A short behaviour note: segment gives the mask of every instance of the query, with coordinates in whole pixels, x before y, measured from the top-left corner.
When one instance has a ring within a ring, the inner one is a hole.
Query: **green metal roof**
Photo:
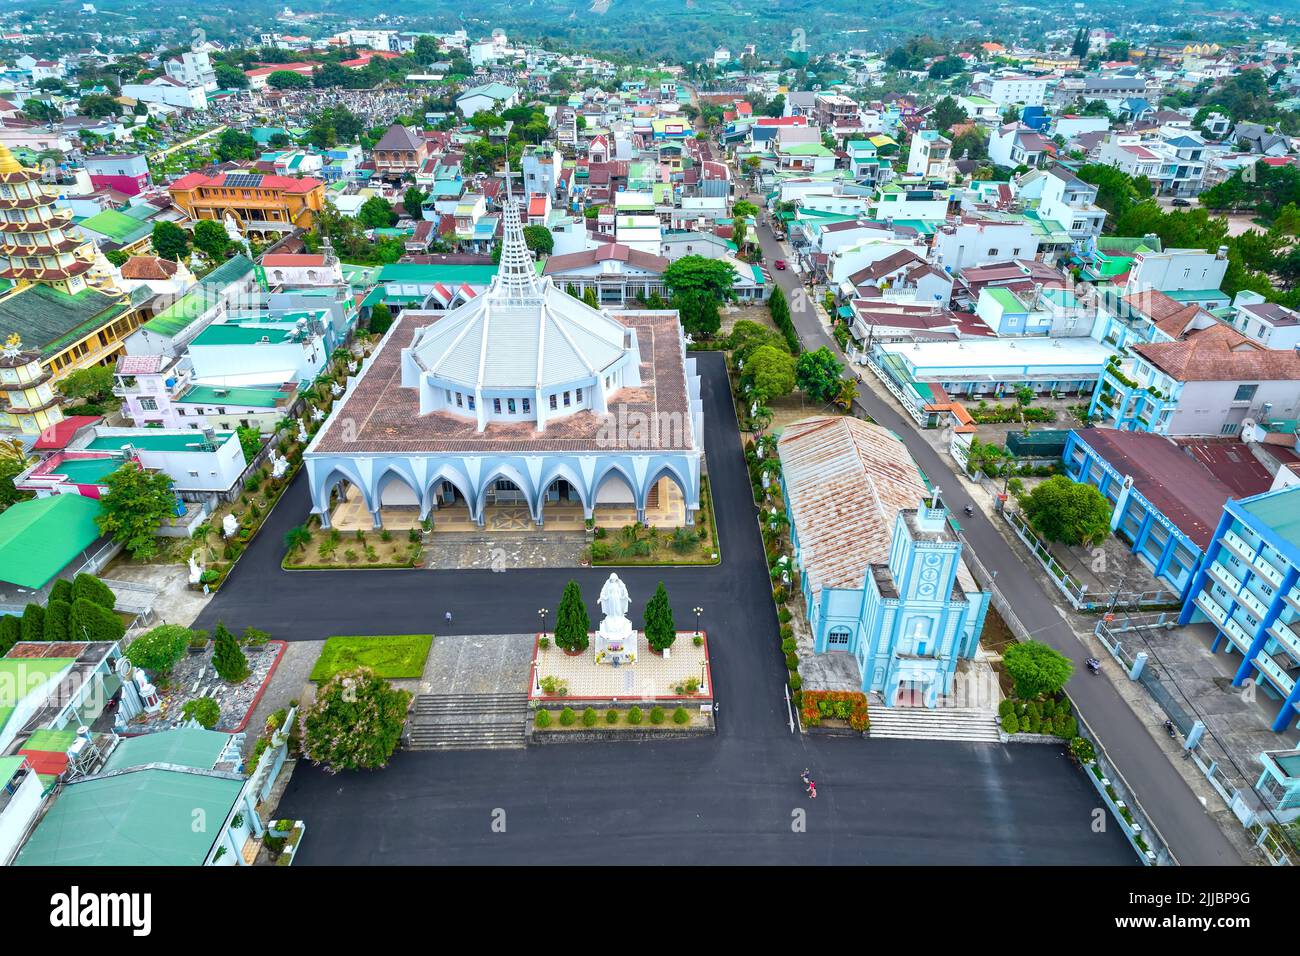
[[[261,408],[274,408],[277,402],[287,398],[289,393],[265,388],[241,387],[220,387],[201,385],[195,385],[189,389],[177,400],[177,404],[196,404],[241,406]]]
[[[121,459],[108,457],[98,458],[74,458],[66,459],[51,469],[49,473],[63,475],[72,483],[84,485],[97,485],[104,484],[104,479],[123,464]]]
[[[243,780],[192,771],[157,768],[145,768],[89,778],[65,785],[13,863],[22,866],[174,866],[203,865],[243,786]],[[207,827],[194,827],[197,810],[209,822]]]
[[[178,334],[215,304],[222,290],[231,283],[244,279],[254,270],[253,261],[242,255],[236,255],[219,266],[202,279],[184,296],[140,328],[161,336],[171,337]]]
[[[95,520],[100,511],[99,501],[76,494],[59,494],[46,497],[17,502],[0,514],[0,580],[22,587],[40,589],[100,536]]]
[[[1254,499],[1247,499],[1239,503],[1240,508],[1258,518],[1261,524],[1269,528],[1283,540],[1295,547],[1300,547],[1300,486],[1295,486],[1276,493],[1266,493]]]
[[[229,323],[216,323],[209,326],[197,335],[190,344],[191,348],[198,346],[255,345],[267,338],[272,345],[285,342],[294,331],[294,324],[260,323],[248,326]]]
[[[82,229],[93,231],[120,245],[127,245],[137,241],[152,232],[152,224],[114,210],[105,210],[80,222]]]
[[[25,758],[21,756],[9,756],[5,757],[0,757],[0,787],[7,786],[14,776],[24,764]]]
[[[103,772],[108,773],[159,763],[201,770],[212,770],[230,739],[230,734],[193,727],[184,727],[122,739],[106,762]]]
[[[1008,289],[997,287],[986,287],[983,291],[1006,311],[1017,312],[1025,312],[1025,307]]]
[[[31,733],[23,745],[22,749],[36,752],[65,753],[75,740],[76,734],[72,729],[63,729],[41,728]],[[64,666],[75,662],[70,657],[62,661]]]
[[[31,285],[0,301],[0,340],[16,332],[27,347],[40,349],[43,357],[48,357],[97,328],[120,316],[129,306],[128,299],[106,295],[96,290],[86,289],[74,295],[69,295],[45,285]]]
[[[381,283],[433,283],[456,284],[467,283],[474,285],[486,286],[497,273],[497,265],[461,265],[402,263],[386,264],[381,268],[377,281]]]
[[[194,451],[203,441],[203,435],[197,431],[177,432],[167,432],[159,430],[141,430],[129,435],[99,436],[86,446],[84,450],[107,450],[120,451],[128,445],[138,450],[168,452]],[[232,432],[216,432],[216,439],[218,446],[235,434]]]
[[[75,658],[0,658],[0,728],[4,727],[18,703],[37,691],[45,688],[47,684],[75,662]],[[40,741],[36,740],[39,730],[24,745],[24,749],[36,750],[59,749],[42,746]]]

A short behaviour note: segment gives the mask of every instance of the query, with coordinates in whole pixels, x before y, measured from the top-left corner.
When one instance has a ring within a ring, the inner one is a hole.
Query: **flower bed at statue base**
[[[665,700],[661,703],[646,701],[632,704],[612,701],[601,702],[589,701],[560,706],[561,702],[539,703],[528,728],[529,740],[534,743],[575,742],[687,738],[716,732],[711,700],[696,698],[692,700]]]
[[[213,729],[233,733],[243,731],[287,646],[284,641],[272,640],[263,645],[241,644],[248,663],[249,677],[237,684],[230,684],[218,676],[212,665],[214,646],[210,641],[203,653],[187,653],[176,662],[164,685],[159,684],[161,709],[157,714],[142,713],[128,723],[126,735],[136,735],[170,729],[183,722],[182,710],[189,701],[204,697],[214,698],[220,709],[220,715]]]
[[[800,690],[799,695],[800,718],[804,728],[827,728],[846,727],[855,732],[864,733],[869,729],[868,700],[863,692]]]

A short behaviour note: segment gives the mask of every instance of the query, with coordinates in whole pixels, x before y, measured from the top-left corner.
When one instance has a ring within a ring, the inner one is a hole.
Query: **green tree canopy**
[[[277,70],[267,75],[267,84],[270,88],[278,90],[299,89],[305,89],[312,86],[312,78],[290,70]]]
[[[189,250],[189,238],[185,231],[173,222],[163,220],[154,223],[151,239],[151,245],[156,255],[171,261],[179,261],[187,255]]]
[[[218,622],[213,634],[214,648],[212,663],[214,669],[221,678],[229,683],[240,683],[248,677],[250,671],[247,659],[234,636],[222,622]]]
[[[1010,645],[1003,651],[1003,661],[1007,671],[1014,681],[1016,696],[1029,700],[1042,696],[1053,696],[1061,691],[1072,673],[1073,662],[1048,645],[1035,641],[1026,641]]]
[[[802,353],[797,360],[796,373],[796,382],[800,390],[813,402],[825,404],[835,400],[839,395],[841,389],[843,366],[828,347],[823,346],[815,350]]]
[[[728,261],[689,254],[671,263],[664,272],[664,281],[674,296],[681,293],[696,292],[706,293],[720,302],[731,298],[736,275]]]
[[[945,96],[936,103],[930,115],[930,119],[935,129],[945,133],[953,126],[967,121],[968,115],[952,96]]]
[[[92,366],[86,368],[74,370],[58,382],[59,391],[68,399],[84,404],[103,404],[113,400],[114,374],[112,368],[104,366]]]
[[[675,624],[665,584],[661,581],[646,606],[644,613],[644,630],[647,642],[653,650],[662,651],[674,643],[676,635]]]
[[[184,655],[190,641],[205,634],[176,624],[163,624],[134,639],[126,650],[126,657],[133,664],[156,676],[169,674],[175,664]]]
[[[721,326],[721,316],[718,301],[713,295],[702,290],[690,290],[674,293],[671,302],[672,308],[678,310],[682,328],[695,339],[708,339],[717,333]]]
[[[589,642],[590,621],[587,610],[582,598],[579,586],[576,581],[570,580],[565,586],[557,612],[554,639],[557,646],[572,652],[585,650]]]
[[[194,247],[200,250],[213,264],[219,264],[226,258],[232,243],[223,223],[215,220],[204,220],[196,221],[192,231],[192,240]]]
[[[1105,538],[1110,531],[1111,505],[1098,489],[1092,485],[1073,481],[1061,474],[1048,479],[1034,488],[1022,503],[1025,516],[1033,527],[1048,540],[1068,545],[1096,544]]]
[[[523,228],[525,241],[529,249],[540,254],[549,256],[554,248],[554,236],[545,225],[528,225]]]
[[[396,689],[365,667],[338,673],[319,689],[313,702],[305,708],[302,718],[302,744],[304,755],[333,774],[341,770],[376,769],[386,765],[400,740],[411,698],[410,692]]]
[[[108,491],[100,498],[101,512],[95,518],[101,533],[110,535],[136,558],[145,559],[152,557],[157,551],[157,534],[159,527],[175,513],[177,503],[170,477],[162,472],[144,470],[131,460],[104,478]]]
[[[757,397],[764,402],[790,394],[796,386],[796,359],[787,351],[772,344],[758,346],[747,359],[742,374],[742,381],[750,386]]]
[[[372,196],[365,201],[359,209],[357,219],[365,229],[387,228],[391,227],[395,221],[395,215],[390,204],[382,196]]]

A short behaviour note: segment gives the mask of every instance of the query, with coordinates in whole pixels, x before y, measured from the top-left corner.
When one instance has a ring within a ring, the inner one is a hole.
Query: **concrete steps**
[[[876,706],[870,709],[870,737],[883,738],[937,740],[998,743],[1000,739],[996,713],[987,710],[966,708],[921,708]]]
[[[406,747],[415,750],[444,750],[521,748],[525,746],[528,714],[528,699],[525,693],[417,695],[407,728]]]

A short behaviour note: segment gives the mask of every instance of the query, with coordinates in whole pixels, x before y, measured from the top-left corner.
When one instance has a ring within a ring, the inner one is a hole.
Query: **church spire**
[[[543,294],[537,279],[534,262],[526,244],[518,206],[514,200],[511,184],[511,174],[507,158],[505,175],[506,181],[506,199],[504,205],[504,231],[498,272],[489,295],[495,298],[517,300],[538,298]]]

